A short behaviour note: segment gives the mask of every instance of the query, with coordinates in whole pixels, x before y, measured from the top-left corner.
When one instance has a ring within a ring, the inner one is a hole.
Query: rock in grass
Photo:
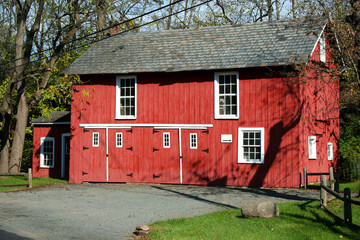
[[[270,201],[259,201],[252,204],[250,204],[242,208],[242,215],[247,218],[252,217],[272,218],[273,217],[279,216],[279,210],[278,205]]]

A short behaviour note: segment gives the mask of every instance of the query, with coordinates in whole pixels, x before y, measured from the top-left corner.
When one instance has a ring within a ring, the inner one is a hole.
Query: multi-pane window
[[[116,133],[116,146],[117,148],[121,148],[123,145],[123,138],[122,133]]]
[[[93,147],[98,147],[99,145],[99,133],[98,132],[94,132],[93,135]]]
[[[318,158],[316,156],[316,136],[308,136],[308,147],[309,159],[314,159]]]
[[[224,118],[229,118],[231,119],[238,118],[239,114],[238,115],[239,110],[238,79],[238,72],[231,72],[229,73],[216,73],[215,76],[215,104],[215,118],[221,119]]]
[[[127,76],[123,77],[117,77],[116,98],[116,118],[121,119],[135,119],[136,117],[136,87],[137,81],[135,76]]]
[[[168,132],[164,132],[163,135],[163,148],[170,148],[170,133]]]
[[[328,141],[327,146],[328,160],[333,160],[333,143],[329,142]]]
[[[190,133],[190,149],[197,149],[197,133]]]
[[[45,138],[41,138],[41,145],[40,154],[41,152],[40,159],[40,167],[47,168],[53,168],[54,166],[54,155],[55,143],[55,139],[51,137],[43,137]]]
[[[240,127],[238,131],[239,140],[238,141],[238,162],[241,163],[264,163],[264,128],[244,128]]]

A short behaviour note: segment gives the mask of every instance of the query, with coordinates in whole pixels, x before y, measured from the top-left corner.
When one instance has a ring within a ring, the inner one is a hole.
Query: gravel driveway
[[[256,200],[267,199],[277,202],[282,202],[298,200],[318,199],[319,192],[291,189],[263,189],[232,187],[217,187],[195,186],[150,184],[64,184],[24,191],[4,193],[0,193],[0,239],[127,239],[137,225],[142,225],[161,220],[188,217],[233,208],[240,208]]]

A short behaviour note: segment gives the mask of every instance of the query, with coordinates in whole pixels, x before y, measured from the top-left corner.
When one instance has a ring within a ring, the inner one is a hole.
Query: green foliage
[[[341,163],[340,167],[342,175],[342,180],[354,181],[360,179],[360,116],[356,113],[352,114],[345,115],[348,116],[344,120],[346,121],[343,125],[341,129],[341,138],[339,142],[339,150],[341,157]]]
[[[283,203],[279,204],[280,212],[280,217],[268,219],[258,218],[243,218],[240,209],[236,209],[213,213],[201,216],[185,219],[169,220],[152,224],[149,239],[341,239],[358,239],[358,230],[350,227],[341,222],[336,220],[323,209],[321,209],[319,201],[303,201],[301,202]],[[353,212],[353,221],[356,223],[360,221],[360,208]]]

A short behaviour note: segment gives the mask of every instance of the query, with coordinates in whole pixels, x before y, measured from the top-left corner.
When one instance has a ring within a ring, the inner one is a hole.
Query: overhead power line
[[[108,27],[94,32],[90,34],[83,36],[79,38],[74,39],[68,42],[67,44],[70,44],[74,42],[82,40],[95,35],[102,32],[106,31],[112,28],[113,27],[119,26],[133,21],[135,20],[151,14],[159,11],[184,1],[185,0],[178,0],[168,4],[155,9],[135,17],[121,22]],[[55,47],[51,47],[31,54],[30,57],[38,55],[42,53],[50,51],[55,49]],[[16,62],[17,61],[25,58],[24,56],[23,58],[19,58],[9,61],[0,64],[0,66],[1,66]],[[35,61],[31,61],[29,62],[33,62]]]

